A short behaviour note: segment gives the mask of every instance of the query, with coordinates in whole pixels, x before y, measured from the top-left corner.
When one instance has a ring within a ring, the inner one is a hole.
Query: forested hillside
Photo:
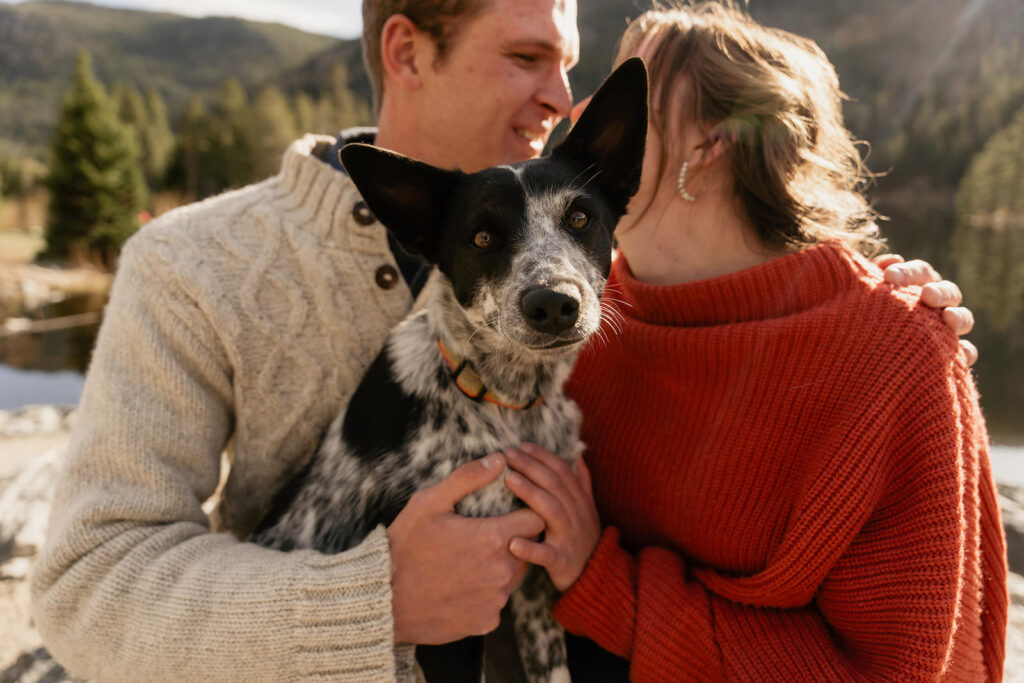
[[[334,38],[310,34],[280,25],[250,22],[232,18],[190,18],[177,15],[106,8],[82,3],[36,0],[15,5],[0,3],[0,143],[10,149],[42,155],[51,135],[64,89],[73,74],[77,54],[84,49],[91,54],[98,78],[109,85],[121,81],[159,92],[166,101],[173,121],[182,113],[189,97],[193,95],[212,101],[225,78],[234,77],[245,87],[252,89],[272,80],[280,71],[298,65],[337,42]]]

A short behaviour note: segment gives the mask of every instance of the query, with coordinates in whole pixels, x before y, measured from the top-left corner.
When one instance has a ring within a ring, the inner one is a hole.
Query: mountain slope
[[[157,88],[167,101],[172,114],[181,110],[189,94],[210,95],[227,76],[235,76],[244,86],[255,86],[267,82],[283,69],[295,66],[337,42],[335,38],[310,34],[285,26],[218,17],[196,19],[171,14],[107,8],[80,3],[37,0],[16,5],[0,4],[0,139],[14,147],[37,149],[45,145],[57,113],[61,94],[71,75],[78,50],[85,49],[91,53],[98,77],[108,85],[123,79],[144,88]]]

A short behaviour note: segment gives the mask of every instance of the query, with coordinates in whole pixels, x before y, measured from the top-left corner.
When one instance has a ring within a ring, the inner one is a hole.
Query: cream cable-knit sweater
[[[382,226],[354,207],[361,199],[350,180],[317,158],[334,140],[309,135],[289,147],[280,174],[264,182],[171,212],[142,229],[126,246],[85,385],[79,415],[53,505],[48,542],[33,575],[34,617],[46,644],[58,660],[74,674],[104,681],[207,681],[380,680],[403,678],[412,666],[410,646],[393,647],[389,548],[384,528],[378,528],[356,549],[330,557],[311,551],[281,553],[239,541],[256,524],[277,490],[302,463],[384,342],[387,332],[411,309],[411,294],[399,277]],[[226,533],[213,533],[200,505],[215,492],[224,448],[234,460],[217,517]]]

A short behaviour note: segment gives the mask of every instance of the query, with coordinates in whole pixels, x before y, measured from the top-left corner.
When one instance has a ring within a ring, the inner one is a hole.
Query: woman
[[[1007,609],[1005,546],[987,454],[987,437],[964,355],[935,313],[921,308],[918,290],[893,288],[864,256],[880,248],[872,212],[859,190],[865,171],[842,121],[835,70],[814,42],[758,25],[742,12],[716,2],[647,13],[629,25],[618,58],[641,55],[651,71],[651,119],[642,186],[617,230],[620,249],[609,283],[616,336],[582,355],[569,388],[583,408],[587,464],[574,474],[548,454],[528,445],[509,454],[511,489],[547,520],[545,541],[513,540],[512,553],[546,567],[563,594],[554,611],[564,627],[611,653],[594,668],[580,669],[580,640],[570,643],[570,659],[581,680],[595,680],[595,670],[637,680],[1001,680]]]

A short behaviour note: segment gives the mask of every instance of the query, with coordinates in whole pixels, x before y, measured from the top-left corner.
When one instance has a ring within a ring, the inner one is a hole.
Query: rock
[[[24,653],[8,668],[0,672],[0,683],[74,683],[81,680],[72,677],[56,662],[45,648],[40,647],[33,651]]]
[[[59,450],[54,449],[37,456],[24,467],[0,495],[0,565],[14,557],[34,557],[42,548],[45,538],[50,505],[62,456]]]
[[[70,407],[47,405],[28,406],[12,411],[0,411],[0,438],[39,436],[68,430],[72,427],[74,411]]]
[[[26,557],[13,557],[0,565],[0,580],[27,580],[33,564],[32,558]]]
[[[999,496],[999,501],[1007,543],[1008,561],[1011,571],[1024,575],[1024,489],[1001,484],[998,486]]]

